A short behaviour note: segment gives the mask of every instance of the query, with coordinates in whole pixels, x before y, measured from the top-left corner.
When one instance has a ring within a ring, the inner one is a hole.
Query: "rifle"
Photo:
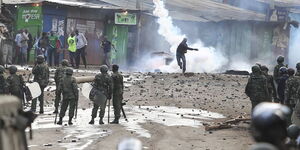
[[[123,106],[126,105],[126,102],[125,102],[121,104],[121,108],[123,116],[125,119],[125,121],[129,122],[128,121],[128,120],[125,113]]]
[[[77,119],[78,107],[78,103],[79,99],[78,92],[76,98],[75,111],[75,119]]]
[[[57,109],[57,111],[55,115],[54,125],[55,124],[57,123],[57,119],[59,107],[61,106],[62,99],[61,101],[61,96],[59,96],[55,98],[57,98],[59,97],[60,101],[59,103],[60,103]]]

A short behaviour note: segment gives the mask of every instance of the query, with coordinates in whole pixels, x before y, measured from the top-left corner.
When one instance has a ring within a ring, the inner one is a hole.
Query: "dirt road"
[[[74,126],[62,126],[54,125],[53,105],[54,93],[49,91],[46,97],[48,101],[47,105],[46,114],[39,116],[34,125],[34,139],[29,142],[30,150],[40,150],[44,149],[55,150],[65,149],[76,150],[111,150],[116,149],[117,143],[124,138],[129,137],[135,137],[142,141],[144,149],[159,150],[247,150],[253,142],[248,129],[249,124],[245,123],[241,123],[233,128],[209,132],[204,129],[203,123],[212,123],[222,121],[242,115],[249,118],[250,108],[250,102],[244,93],[244,88],[248,77],[218,74],[198,74],[190,73],[185,76],[180,74],[140,73],[132,73],[128,74],[124,74],[126,86],[124,98],[127,103],[125,110],[128,118],[128,122],[122,118],[120,125],[89,125],[89,123],[92,105],[90,101],[81,95],[79,106],[78,117],[74,122]],[[81,73],[76,73],[76,76],[89,75],[96,75],[92,72]],[[111,108],[111,116],[114,116]],[[68,118],[66,115],[65,124]]]

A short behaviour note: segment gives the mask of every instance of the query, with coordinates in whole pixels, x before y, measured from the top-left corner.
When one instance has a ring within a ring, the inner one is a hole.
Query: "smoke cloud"
[[[300,45],[299,40],[300,42],[300,29],[298,28],[296,28],[292,27],[291,32],[290,38],[291,36],[289,47],[290,45],[289,50],[289,56],[288,54],[289,62],[289,66],[292,67],[296,66],[297,63],[300,62],[300,57],[299,53]],[[300,18],[295,18],[298,19],[299,22]]]
[[[197,51],[190,51],[186,54],[187,66],[187,71],[194,72],[219,72],[224,71],[223,67],[228,63],[228,59],[218,50],[212,47],[205,47],[200,39],[199,39],[194,43],[188,45],[191,47],[200,49]],[[153,0],[155,7],[153,14],[158,17],[157,21],[159,25],[158,33],[163,36],[170,45],[171,46],[170,50],[175,57],[177,47],[180,43],[186,36],[185,34],[181,33],[181,31],[178,27],[174,25],[172,19],[169,15],[169,13],[164,4],[162,0]],[[180,72],[179,66],[178,66],[175,58],[174,61],[169,65],[163,65],[158,68],[163,72]]]

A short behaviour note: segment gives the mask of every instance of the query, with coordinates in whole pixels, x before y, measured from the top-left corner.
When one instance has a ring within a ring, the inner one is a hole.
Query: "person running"
[[[187,42],[187,38],[184,38],[182,42],[180,44],[177,49],[176,56],[178,65],[180,68],[180,70],[181,68],[184,74],[186,70],[186,62],[185,53],[187,53],[187,50],[193,50],[198,51],[198,49],[188,47]]]

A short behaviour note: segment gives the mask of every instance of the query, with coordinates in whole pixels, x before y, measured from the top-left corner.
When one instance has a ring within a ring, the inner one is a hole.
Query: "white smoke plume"
[[[292,27],[291,32],[291,37],[289,47],[290,45],[289,50],[289,56],[288,54],[289,62],[289,67],[295,67],[298,62],[300,62],[300,57],[299,53],[300,45],[299,40],[300,42],[300,29],[298,28],[296,28]],[[300,19],[298,20],[296,21],[300,21]]]
[[[187,66],[187,72],[219,72],[224,71],[223,66],[228,63],[227,57],[226,59],[221,52],[212,47],[205,47],[199,38],[196,43],[189,44],[189,47],[198,48],[200,51],[190,51],[186,54]],[[171,48],[170,50],[176,57],[176,51],[177,47],[186,35],[182,34],[180,29],[174,25],[172,19],[169,15],[168,11],[165,7],[164,2],[160,0],[153,0],[155,7],[153,14],[158,17],[159,30],[158,33],[164,37],[166,41],[170,44]],[[159,69],[164,72],[180,72],[180,71],[175,58],[174,61],[169,65],[162,65]]]

